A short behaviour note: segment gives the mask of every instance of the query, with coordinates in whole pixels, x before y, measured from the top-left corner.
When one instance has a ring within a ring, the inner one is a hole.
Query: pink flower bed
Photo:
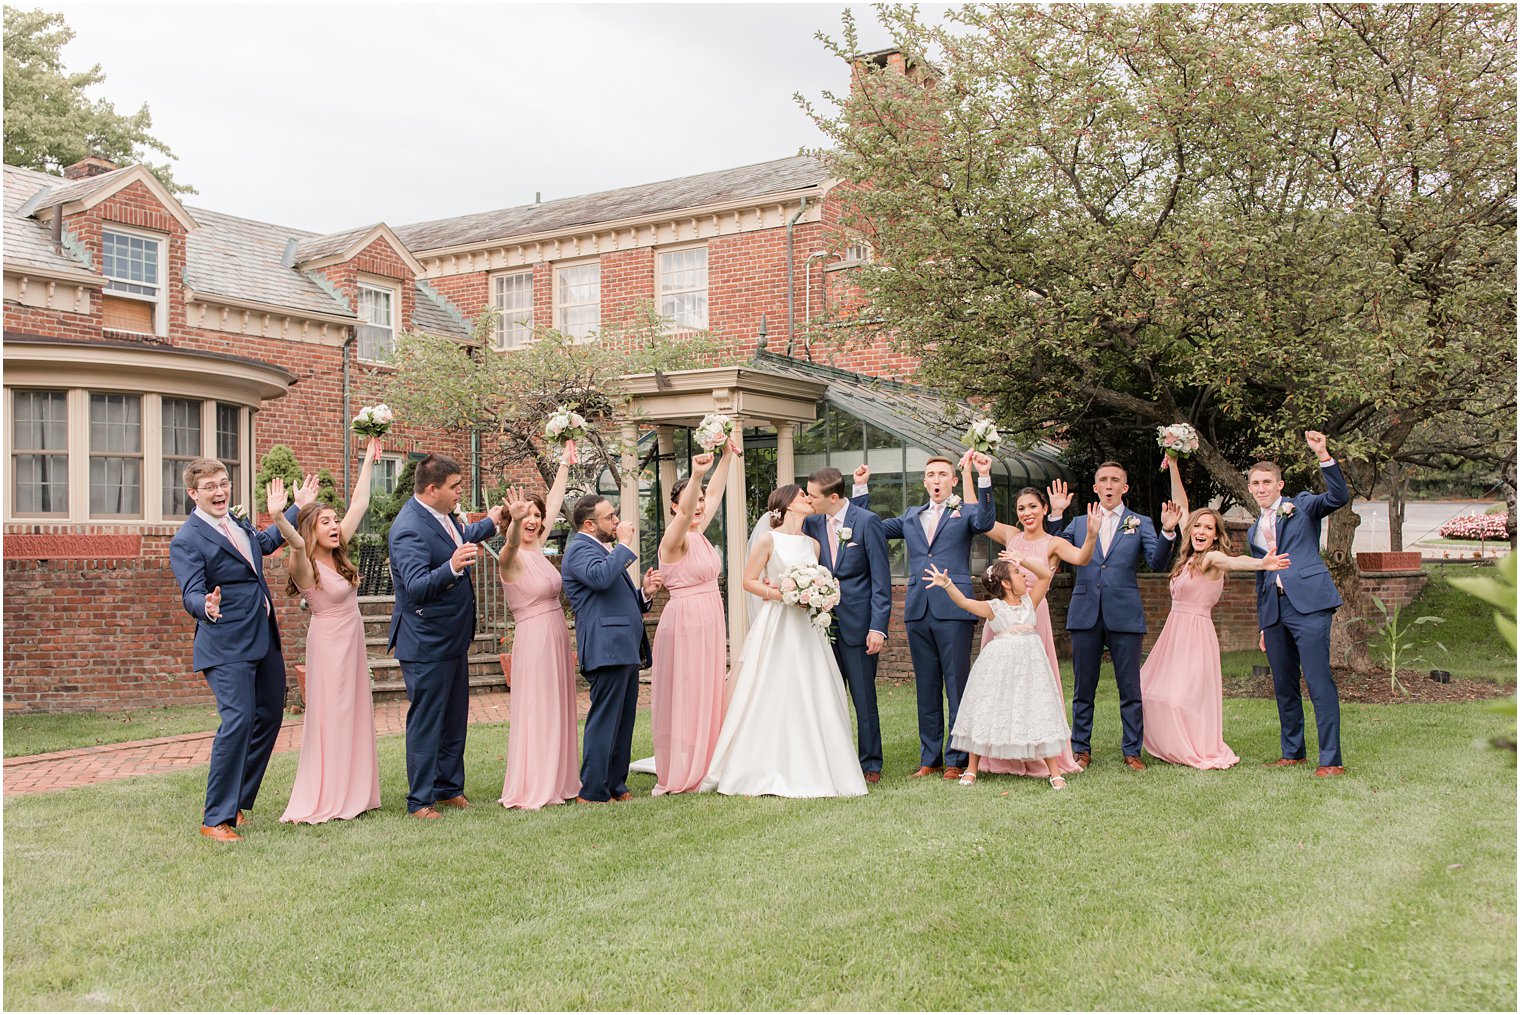
[[[1464,515],[1454,517],[1442,525],[1438,535],[1445,538],[1476,540],[1507,540],[1507,513],[1486,515]]]

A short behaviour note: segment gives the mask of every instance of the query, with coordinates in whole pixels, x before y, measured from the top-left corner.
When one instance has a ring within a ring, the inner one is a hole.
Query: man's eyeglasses
[[[231,487],[230,481],[224,480],[218,483],[201,483],[196,488],[198,492],[209,493],[220,491],[229,491]]]

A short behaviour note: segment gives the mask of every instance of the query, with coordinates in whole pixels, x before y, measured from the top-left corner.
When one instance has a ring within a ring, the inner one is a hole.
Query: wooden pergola
[[[633,421],[625,425],[622,435],[622,518],[638,524],[639,484],[636,441],[641,427],[653,426],[657,435],[661,488],[670,491],[676,480],[674,430],[678,427],[695,427],[708,412],[725,413],[735,421],[734,439],[743,454],[743,428],[774,428],[777,436],[777,482],[789,482],[794,473],[793,438],[797,425],[815,422],[819,403],[829,387],[825,382],[744,366],[732,366],[625,376],[622,389],[630,395]],[[747,551],[749,526],[745,508],[747,502],[745,470],[741,467],[729,470],[725,495],[727,602],[730,654],[737,651],[747,632],[748,618],[741,578]]]

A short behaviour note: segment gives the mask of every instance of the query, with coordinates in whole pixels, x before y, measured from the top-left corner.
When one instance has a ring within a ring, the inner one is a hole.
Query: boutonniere
[[[959,496],[951,494],[943,503],[945,507],[952,512],[958,511],[962,505],[962,500]]]
[[[841,526],[838,531],[837,536],[838,541],[841,547],[847,545],[851,539],[853,534],[852,528],[848,526]]]
[[[1277,510],[1276,514],[1279,519],[1287,519],[1293,516],[1296,511],[1296,505],[1291,501],[1284,501]]]
[[[1140,519],[1134,515],[1130,515],[1125,518],[1121,524],[1121,531],[1125,534],[1133,534],[1140,526]]]
[[[247,520],[248,514],[246,507],[241,504],[237,504],[230,509],[229,513],[237,522],[243,522]]]

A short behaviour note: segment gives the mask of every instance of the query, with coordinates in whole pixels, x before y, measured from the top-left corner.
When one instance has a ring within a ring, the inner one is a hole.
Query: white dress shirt
[[[414,496],[416,503],[437,521],[447,533],[458,548],[463,545],[462,537],[450,518]],[[453,567],[450,562],[450,569],[455,577],[462,577],[464,572]]]

